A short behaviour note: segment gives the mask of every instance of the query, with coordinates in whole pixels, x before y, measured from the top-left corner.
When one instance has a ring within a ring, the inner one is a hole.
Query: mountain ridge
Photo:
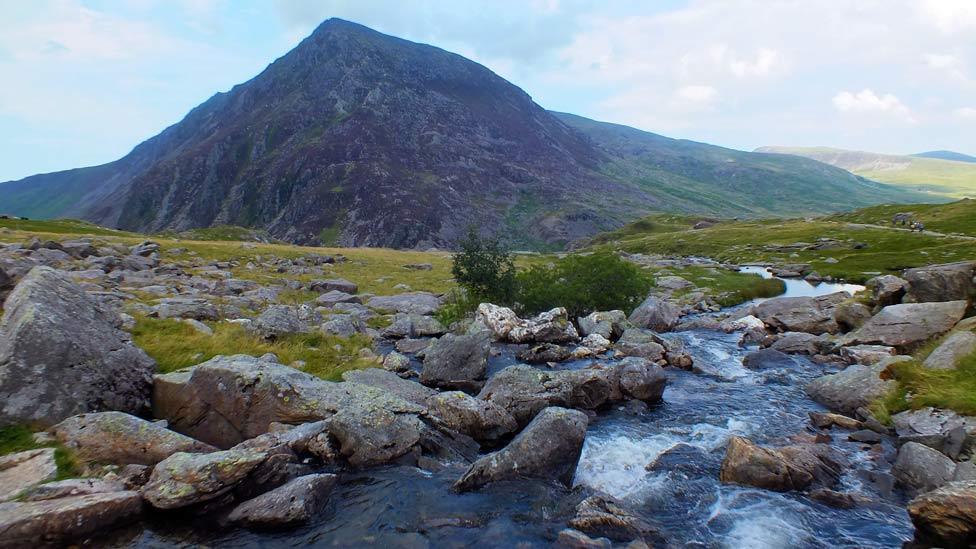
[[[0,199],[13,211],[44,217],[70,216],[137,232],[178,231],[225,224],[266,230],[273,236],[290,242],[419,248],[452,246],[473,223],[485,232],[505,233],[515,244],[538,248],[559,247],[578,238],[616,227],[652,211],[677,210],[707,214],[728,213],[747,216],[817,213],[887,201],[910,201],[919,197],[871,182],[817,162],[800,162],[667,138],[634,129],[546,111],[522,90],[481,65],[439,48],[388,36],[351,22],[332,18],[255,77],[201,103],[178,122],[140,144],[124,157],[104,165],[39,175],[0,184]],[[814,188],[826,198],[810,200]]]

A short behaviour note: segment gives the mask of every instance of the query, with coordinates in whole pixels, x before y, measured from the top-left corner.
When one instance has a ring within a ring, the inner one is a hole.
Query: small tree
[[[513,302],[516,290],[516,270],[512,254],[503,246],[497,238],[481,238],[472,226],[465,239],[460,242],[460,249],[453,257],[452,273],[455,279],[473,298],[507,306]]]

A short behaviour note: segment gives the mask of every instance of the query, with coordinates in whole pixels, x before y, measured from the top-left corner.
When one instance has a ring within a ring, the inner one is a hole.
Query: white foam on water
[[[812,538],[812,533],[802,526],[802,520],[798,510],[790,501],[783,498],[769,499],[769,494],[763,494],[763,499],[742,503],[749,500],[754,491],[734,489],[733,493],[719,492],[717,500],[713,505],[709,523],[719,519],[731,520],[731,527],[725,535],[720,535],[724,546],[733,549],[747,548],[754,549],[770,549],[789,548],[805,546]]]
[[[628,435],[618,434],[608,437],[588,437],[585,442],[580,461],[576,472],[575,483],[599,490],[621,499],[629,499],[640,494],[646,494],[665,480],[648,472],[645,467],[654,461],[662,454],[681,441],[668,435],[658,435],[637,439]]]

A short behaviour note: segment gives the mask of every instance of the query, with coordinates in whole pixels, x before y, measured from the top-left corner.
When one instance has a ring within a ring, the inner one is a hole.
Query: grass
[[[168,232],[160,233],[153,237],[161,237],[169,239],[185,239],[203,241],[259,241],[264,242],[272,240],[264,230],[254,229],[230,225],[221,225],[213,227],[193,229],[179,232]]]
[[[80,466],[78,460],[70,451],[56,443],[49,443],[39,444],[33,440],[33,432],[25,426],[19,425],[0,427],[0,456],[39,448],[52,447],[56,450],[54,455],[57,466],[57,475],[54,480],[62,480],[75,477],[80,473]]]
[[[928,230],[945,233],[976,236],[976,200],[967,199],[948,204],[882,205],[863,209],[848,213],[831,216],[831,220],[882,225],[890,225],[894,215],[900,213],[913,213],[915,218],[921,221]]]
[[[765,298],[778,296],[785,292],[785,284],[782,280],[774,279],[764,279],[759,274],[743,273],[722,269],[702,267],[669,268],[670,272],[691,282],[700,290],[707,289],[707,294],[711,295],[720,306],[726,307],[736,305],[757,298]]]
[[[198,364],[219,355],[244,354],[258,356],[273,352],[283,364],[305,363],[299,369],[326,380],[339,381],[343,372],[376,364],[360,357],[360,351],[371,347],[370,341],[364,336],[354,336],[348,339],[319,333],[289,335],[269,342],[238,325],[227,323],[211,323],[214,334],[210,336],[197,331],[187,324],[176,320],[139,317],[132,332],[134,342],[156,361],[160,372],[168,373]]]
[[[130,233],[113,229],[104,228],[84,221],[69,219],[43,220],[32,220],[0,219],[0,227],[15,231],[61,235],[69,234],[81,236],[129,236],[138,237],[134,233]]]

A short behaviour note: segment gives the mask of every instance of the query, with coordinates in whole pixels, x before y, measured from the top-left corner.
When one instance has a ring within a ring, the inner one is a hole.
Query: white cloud
[[[923,18],[943,32],[949,34],[965,31],[971,28],[976,28],[976,1],[970,0],[920,0],[916,5]]]
[[[718,98],[718,92],[714,87],[706,85],[688,85],[677,89],[674,93],[674,104],[678,107],[682,107],[690,111],[703,110],[712,107]]]
[[[736,76],[742,78],[748,76],[764,76],[768,75],[778,66],[782,64],[781,55],[777,51],[766,48],[761,48],[756,55],[755,60],[751,61],[745,60],[734,60],[730,62],[729,67],[732,73]]]
[[[962,107],[955,110],[954,113],[957,117],[962,118],[968,120],[976,120],[976,108],[972,107]]]
[[[847,113],[878,114],[890,115],[908,121],[913,121],[911,110],[894,95],[890,94],[879,95],[869,88],[865,88],[859,92],[854,93],[847,91],[842,91],[836,94],[832,100],[833,105],[839,111]]]

